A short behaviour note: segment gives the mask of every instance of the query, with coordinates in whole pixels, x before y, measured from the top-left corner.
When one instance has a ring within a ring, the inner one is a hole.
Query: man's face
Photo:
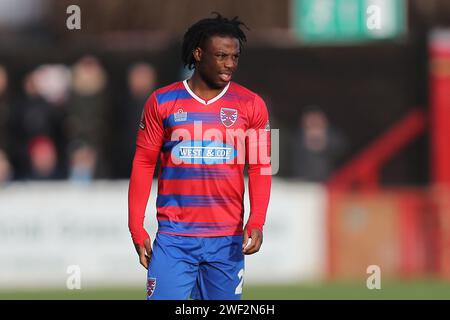
[[[194,56],[197,62],[196,69],[205,82],[212,88],[217,88],[217,89],[225,87],[231,79],[233,73],[237,68],[240,51],[239,41],[235,38],[227,36],[212,36],[205,42],[204,47],[195,49]]]

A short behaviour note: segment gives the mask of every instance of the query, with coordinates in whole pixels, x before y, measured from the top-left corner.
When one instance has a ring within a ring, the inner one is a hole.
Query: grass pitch
[[[364,281],[356,282],[307,283],[288,285],[250,285],[244,286],[243,299],[248,300],[279,300],[328,300],[332,299],[359,300],[385,299],[389,300],[406,299],[417,299],[450,300],[450,282],[441,280],[422,280],[418,281],[393,281],[382,283],[380,289],[368,290]],[[79,290],[51,289],[5,290],[0,289],[0,300],[6,300],[14,299],[19,300],[131,300],[145,300],[145,288],[83,288]]]

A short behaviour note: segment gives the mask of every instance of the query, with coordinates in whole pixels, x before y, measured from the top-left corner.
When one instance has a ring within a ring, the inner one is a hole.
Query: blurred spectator
[[[50,136],[56,148],[59,161],[59,163],[64,164],[66,163],[66,147],[67,143],[63,128],[66,115],[67,102],[71,85],[71,74],[70,70],[67,66],[60,64],[46,64],[38,67],[34,72],[34,82],[39,96],[49,105],[50,111],[51,129]]]
[[[4,184],[12,178],[12,167],[10,163],[7,155],[7,151],[11,143],[10,138],[9,130],[10,108],[9,103],[7,97],[8,79],[8,75],[6,69],[0,64],[0,186]]]
[[[8,123],[10,116],[10,108],[7,97],[8,75],[6,69],[0,64],[0,149],[6,149],[9,142],[9,132]]]
[[[292,146],[294,146],[293,159],[293,170],[294,176],[306,181],[315,182],[322,182],[329,177],[344,154],[347,149],[347,142],[343,135],[336,129],[331,126],[324,112],[318,106],[309,106],[299,119],[298,126],[293,138]]]
[[[42,98],[48,103],[56,108],[58,107],[62,107],[68,98],[71,82],[71,76],[69,68],[64,65],[40,65],[34,72],[34,84],[37,91]]]
[[[0,149],[0,186],[1,186],[5,184],[12,179],[12,168],[10,163],[4,150]]]
[[[25,94],[25,98],[14,107],[12,114],[12,129],[14,133],[14,149],[11,155],[16,170],[16,174],[15,178],[20,179],[26,177],[29,170],[29,153],[28,146],[35,137],[44,135],[51,137],[56,136],[55,127],[56,120],[52,112],[52,108],[48,102],[40,95],[36,81],[37,78],[35,70],[26,75],[23,81],[23,87]]]
[[[120,152],[117,153],[121,156],[117,160],[118,164],[119,176],[124,177],[129,177],[133,158],[137,131],[139,122],[146,100],[155,88],[157,80],[157,74],[153,66],[147,63],[140,62],[131,66],[128,72],[128,79],[129,99],[125,105],[125,109],[121,111],[121,125],[123,131],[119,138],[120,144]]]
[[[37,180],[47,180],[60,179],[64,178],[63,174],[58,165],[58,159],[56,150],[53,141],[49,137],[45,136],[38,136],[31,140],[29,147],[30,171],[26,179]]]
[[[66,129],[69,144],[75,141],[83,141],[94,149],[97,155],[96,168],[95,173],[97,177],[109,177],[109,166],[107,154],[108,148],[108,141],[112,142],[109,136],[109,128],[108,124],[111,122],[110,113],[107,109],[108,105],[106,88],[107,80],[107,76],[105,71],[96,57],[92,56],[84,56],[77,61],[73,67],[72,78],[72,93],[68,103]]]
[[[129,69],[128,76],[128,86],[132,97],[139,99],[145,99],[151,94],[154,89],[156,82],[156,72],[153,66],[147,63],[136,63]]]
[[[96,157],[97,157],[95,150],[84,142],[75,142],[71,148],[70,155],[69,180],[76,183],[88,183],[92,181],[94,175],[95,167],[97,161]]]
[[[52,121],[51,108],[49,104],[39,93],[37,82],[36,72],[34,71],[25,76],[24,82],[24,89],[26,96],[21,115],[22,121],[21,128],[25,134],[27,141],[38,135],[46,135],[50,136],[52,133]]]

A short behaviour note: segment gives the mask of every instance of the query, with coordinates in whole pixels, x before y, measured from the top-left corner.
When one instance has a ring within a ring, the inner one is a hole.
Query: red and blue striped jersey
[[[185,80],[159,89],[152,93],[145,104],[137,138],[137,145],[150,151],[158,151],[161,165],[158,175],[158,193],[156,203],[158,226],[158,232],[189,236],[221,236],[242,234],[244,209],[244,163],[249,163],[249,171],[251,166],[270,168],[270,160],[263,163],[261,151],[251,154],[251,150],[257,150],[255,142],[251,137],[257,133],[265,132],[264,140],[267,145],[266,154],[270,147],[269,117],[265,103],[257,94],[233,82],[229,83],[218,96],[207,102],[193,93]],[[254,226],[261,229],[265,218],[268,201],[258,206],[256,199],[251,205],[251,214],[255,216]],[[267,200],[270,190],[270,175],[269,184],[264,186]]]

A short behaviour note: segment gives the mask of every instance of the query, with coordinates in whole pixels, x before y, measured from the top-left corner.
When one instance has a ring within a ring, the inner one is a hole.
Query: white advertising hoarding
[[[127,220],[127,199],[128,181],[114,182],[99,182],[86,186],[71,185],[65,182],[12,184],[0,189],[0,289],[43,287],[64,288],[74,266],[79,267],[82,288],[113,286],[145,286],[146,270],[140,266],[128,231]],[[325,202],[324,190],[318,185],[306,185],[274,179],[270,205],[264,235],[264,243],[260,252],[246,258],[246,283],[259,283],[310,280],[321,278],[324,272],[325,240],[324,208]],[[153,239],[157,226],[155,214],[156,184],[154,182],[147,210],[145,225]],[[248,199],[246,194],[246,206],[248,209]]]

